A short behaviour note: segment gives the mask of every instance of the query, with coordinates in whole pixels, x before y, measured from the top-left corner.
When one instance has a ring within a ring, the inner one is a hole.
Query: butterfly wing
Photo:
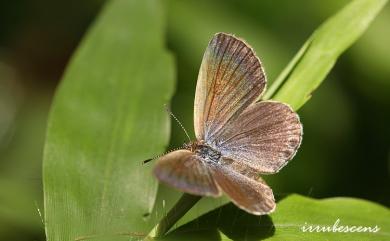
[[[204,164],[200,157],[187,150],[179,150],[167,154],[159,158],[154,169],[155,176],[162,182],[178,189],[184,192],[190,193],[195,195],[210,196],[216,197],[222,195],[212,176],[209,167]]]
[[[274,173],[280,170],[295,154],[301,142],[302,136],[302,126],[300,122],[299,117],[288,105],[279,102],[271,101],[262,101],[254,104],[250,106],[234,121],[225,126],[223,130],[219,133],[220,143],[218,149],[225,157],[233,159],[256,170],[261,173]]]
[[[272,191],[270,187],[268,187],[264,181],[258,177],[256,180],[233,170],[230,166],[222,165],[213,166],[213,175],[218,185],[223,191],[232,201],[236,205],[242,209],[252,214],[256,215],[260,215],[267,214],[274,211],[276,205]]]
[[[194,109],[194,121],[195,133],[198,140],[205,140],[209,143],[212,143],[218,133],[226,123],[230,122],[237,118],[245,109],[259,97],[265,88],[266,84],[266,79],[259,60],[250,46],[243,41],[231,35],[223,33],[217,33],[211,40],[204,54],[197,82]]]

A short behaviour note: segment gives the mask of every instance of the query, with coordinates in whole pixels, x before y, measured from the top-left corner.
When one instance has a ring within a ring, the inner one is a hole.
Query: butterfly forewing
[[[281,169],[293,156],[301,143],[302,133],[302,126],[296,113],[287,105],[279,102],[269,101],[262,101],[254,104],[250,106],[234,121],[225,126],[218,137],[220,141],[219,151],[225,156],[257,170],[259,173],[274,173]]]
[[[218,33],[211,40],[205,52],[202,62],[198,78],[195,97],[194,118],[195,133],[198,140],[204,140],[209,143],[213,142],[218,134],[226,124],[235,120],[243,110],[249,106],[262,93],[265,88],[266,82],[265,75],[262,69],[261,64],[250,46],[243,41],[231,35],[223,33]]]
[[[275,209],[275,202],[273,194],[271,188],[267,186],[263,180],[255,180],[232,170],[232,169],[227,166],[213,166],[213,175],[218,185],[229,198],[240,208],[245,210],[250,213],[257,215],[267,214],[271,212]]]
[[[179,150],[167,154],[160,158],[159,159],[155,167],[154,172],[155,176],[162,182],[178,189],[184,192],[187,192],[195,195],[214,196],[220,196],[221,193],[212,176],[209,168],[201,158],[192,152],[187,150]]]

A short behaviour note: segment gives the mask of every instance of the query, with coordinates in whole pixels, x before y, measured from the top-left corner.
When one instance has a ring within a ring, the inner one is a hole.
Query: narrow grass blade
[[[382,8],[386,4],[387,0],[353,0],[335,15],[322,24],[313,34],[310,38],[310,44],[307,48],[303,47],[302,49],[306,49],[304,52],[297,55],[300,59],[293,59],[291,64],[286,67],[287,71],[283,71],[280,80],[274,82],[274,86],[270,87],[271,92],[266,94],[266,98],[270,98],[290,104],[296,110],[300,108],[311,96],[313,92],[325,78],[334,65],[338,57],[358,39],[364,32]],[[271,97],[273,93],[279,86],[281,82],[285,82],[276,94]]]

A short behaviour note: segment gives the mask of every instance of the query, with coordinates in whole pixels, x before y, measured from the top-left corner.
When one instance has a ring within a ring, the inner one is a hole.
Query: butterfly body
[[[217,150],[213,148],[206,144],[197,144],[195,147],[194,151],[200,158],[200,159],[212,164],[219,163],[221,160],[222,154]]]
[[[182,150],[174,151],[163,156],[158,159],[154,172],[156,176],[161,182],[185,192],[197,195],[217,197],[225,194],[239,207],[250,213],[257,215],[267,214],[273,211],[276,205],[272,191],[261,178],[258,174],[270,174],[278,172],[295,154],[301,142],[302,136],[302,126],[296,113],[286,104],[274,101],[256,101],[266,88],[266,77],[260,61],[251,47],[242,40],[232,35],[218,32],[211,40],[204,54],[197,82],[194,107],[194,123],[196,140],[185,145]]]

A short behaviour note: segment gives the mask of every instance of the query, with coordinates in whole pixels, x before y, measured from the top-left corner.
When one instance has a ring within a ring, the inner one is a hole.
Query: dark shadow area
[[[290,195],[287,193],[274,193],[274,197],[277,203],[281,201]]]
[[[203,239],[207,236],[207,240],[214,241],[221,240],[221,238],[218,232],[218,230],[232,240],[239,241],[250,241],[266,239],[274,234],[275,230],[272,220],[268,215],[259,216],[251,215],[231,204],[227,204],[211,212],[206,214],[191,222],[175,230],[167,235],[163,240],[188,240],[189,236],[193,240],[199,240]]]

